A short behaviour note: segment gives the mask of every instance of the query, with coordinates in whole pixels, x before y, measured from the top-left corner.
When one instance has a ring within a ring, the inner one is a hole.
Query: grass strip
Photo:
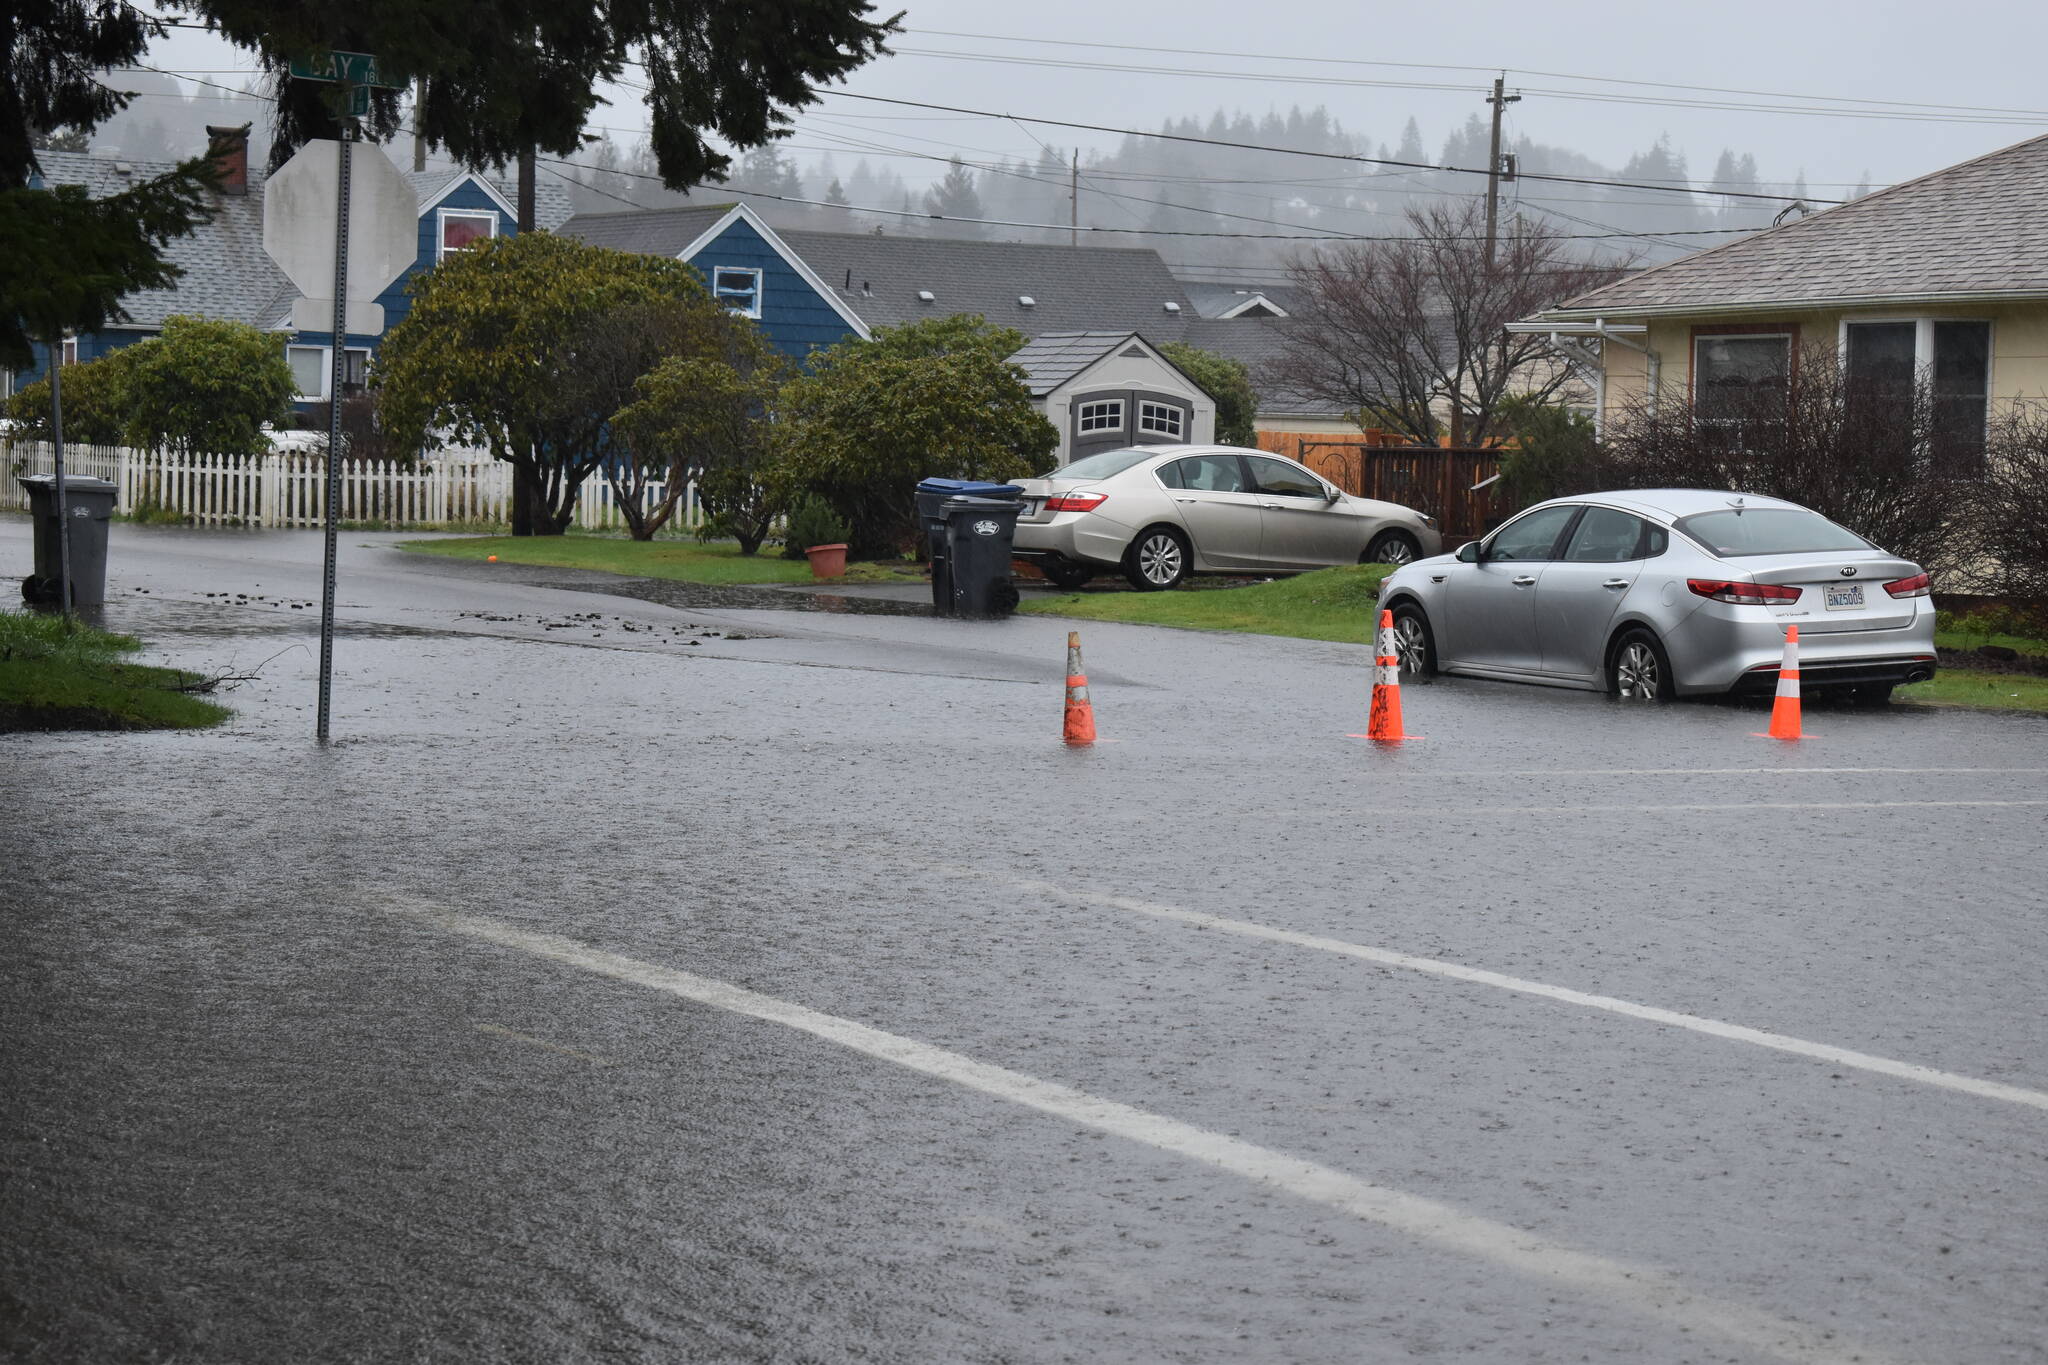
[[[495,554],[500,564],[544,566],[593,570],[627,576],[664,579],[716,585],[776,584],[813,581],[808,561],[782,559],[778,549],[747,556],[741,555],[735,543],[667,539],[643,542],[619,538],[575,534],[539,537],[486,536],[400,542],[400,550],[485,563]],[[902,575],[890,564],[848,564],[844,582],[894,582]]]
[[[2048,713],[2048,678],[2019,674],[1990,672],[1944,666],[1931,682],[1899,687],[1893,695],[1896,702],[1907,704]]]
[[[124,662],[123,656],[141,649],[141,642],[132,637],[107,633],[51,615],[0,611],[0,732],[74,730],[196,729],[219,725],[230,713],[225,707],[176,689],[198,681],[196,674]]]
[[[1027,602],[1019,609],[1028,613],[1195,629],[1255,633],[1338,642],[1365,644],[1379,585],[1392,568],[1380,564],[1333,568],[1236,588],[1202,589],[1194,587],[1165,592],[1085,591]]]

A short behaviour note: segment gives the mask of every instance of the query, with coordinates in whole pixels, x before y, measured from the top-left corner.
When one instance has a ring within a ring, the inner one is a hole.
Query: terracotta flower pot
[[[814,579],[830,579],[844,576],[846,569],[846,553],[848,546],[844,543],[811,546],[806,550]]]

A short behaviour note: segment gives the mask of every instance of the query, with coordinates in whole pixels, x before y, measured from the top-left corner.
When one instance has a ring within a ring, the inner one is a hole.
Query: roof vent
[[[935,296],[932,291],[922,289],[917,291],[917,296],[920,301],[926,303],[930,303],[935,302]]]
[[[1170,314],[1178,314],[1181,310],[1181,305],[1173,301],[1166,301],[1163,306],[1165,311]]]
[[[1035,300],[1032,296],[1026,295],[1019,295],[1018,302],[1021,307],[1028,308],[1035,307]]]
[[[125,161],[117,161],[113,164],[113,168],[116,173],[125,176],[132,175],[133,171],[133,166],[129,163]]]

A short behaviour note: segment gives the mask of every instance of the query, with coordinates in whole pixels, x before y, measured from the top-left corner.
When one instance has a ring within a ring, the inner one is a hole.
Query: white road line
[[[1630,768],[1507,770],[1437,770],[1387,771],[1385,777],[1416,776],[1433,780],[1444,777],[1490,777],[1744,775],[2048,775],[2048,767],[1997,768],[1963,767],[1723,767],[1694,769],[1672,768]],[[1383,775],[1376,773],[1375,781]]]
[[[1524,814],[1726,812],[1769,810],[1907,810],[1934,808],[2023,808],[2048,807],[2048,799],[2017,799],[2013,800],[1909,800],[1905,801],[1777,802],[1749,801],[1728,803],[1509,805],[1485,803],[1456,806],[1428,806],[1407,804],[1358,808],[1348,813],[1378,816],[1419,815],[1434,817],[1455,814]],[[1270,811],[1261,814],[1284,814],[1292,812]]]
[[[1380,965],[1500,989],[1685,1029],[1716,1037],[1968,1094],[2048,1110],[2048,1092],[1986,1080],[1695,1015],[1520,978],[1487,970],[1135,899],[1057,886],[1043,881],[994,877],[975,869],[934,864],[933,869],[968,878],[997,881],[1033,893],[1117,909],[1244,937],[1345,956]]]
[[[734,985],[603,951],[563,937],[529,931],[495,920],[439,910],[417,912],[451,932],[741,1015],[782,1025],[877,1059],[1224,1171],[1562,1289],[1596,1295],[1683,1332],[1704,1332],[1799,1365],[1874,1363],[1878,1357],[1827,1332],[1741,1304],[1718,1301],[1690,1292],[1665,1271],[1612,1260],[1322,1165]]]

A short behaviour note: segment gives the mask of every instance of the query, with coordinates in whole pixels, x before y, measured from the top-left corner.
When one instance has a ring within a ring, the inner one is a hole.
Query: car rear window
[[[1816,513],[1802,509],[1778,508],[1752,508],[1709,511],[1679,519],[1674,525],[1721,557],[1873,549],[1869,542]]]
[[[1061,479],[1098,479],[1116,475],[1157,454],[1157,450],[1135,449],[1121,449],[1090,455],[1053,471],[1049,477]]]

